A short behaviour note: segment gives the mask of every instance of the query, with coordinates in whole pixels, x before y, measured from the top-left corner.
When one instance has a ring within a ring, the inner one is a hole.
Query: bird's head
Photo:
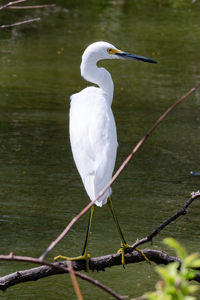
[[[100,60],[107,59],[121,59],[125,60],[126,59],[133,60],[137,60],[150,63],[157,63],[157,62],[151,59],[133,54],[128,53],[118,49],[113,45],[109,43],[101,41],[92,44],[87,47],[83,54],[82,60],[83,59],[88,59],[92,60],[96,62]]]

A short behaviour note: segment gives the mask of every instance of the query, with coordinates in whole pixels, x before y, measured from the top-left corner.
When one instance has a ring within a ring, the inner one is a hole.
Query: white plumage
[[[116,127],[114,117],[111,108],[113,97],[113,93],[114,85],[110,74],[106,69],[97,67],[97,61],[104,59],[132,59],[152,63],[157,63],[150,59],[124,52],[118,49],[111,44],[104,42],[96,42],[87,47],[82,57],[81,67],[81,74],[84,79],[97,85],[85,88],[80,92],[71,96],[70,119],[70,139],[72,151],[75,163],[82,179],[84,186],[91,201],[94,201],[97,196],[101,192],[111,179],[115,164],[118,144],[117,139]],[[115,213],[111,197],[112,191],[110,187],[95,203],[98,207],[107,203],[113,217],[121,242],[121,247],[118,253],[121,253],[121,261],[123,266],[125,263],[125,249],[129,247],[124,238]],[[91,229],[95,206],[93,205],[91,209],[85,241],[83,251],[81,256],[71,258],[59,255],[54,259],[82,260],[86,260],[86,270],[89,271],[89,265],[88,242]],[[149,261],[139,249],[135,249],[143,255],[144,259]]]
[[[97,196],[111,179],[115,164],[118,143],[115,122],[111,107],[113,95],[113,84],[112,79],[108,71],[103,68],[98,68],[96,64],[98,60],[111,58],[107,50],[110,48],[116,49],[113,45],[103,42],[98,42],[89,46],[85,51],[82,57],[81,70],[81,75],[87,80],[100,86],[98,87],[88,87],[78,93],[71,96],[70,119],[70,138],[72,151],[75,163],[83,182],[84,186],[91,201],[94,201]],[[98,207],[106,204],[108,198],[112,192],[110,187],[95,203]]]
[[[84,186],[91,201],[95,200],[99,193],[108,183],[111,179],[115,164],[118,143],[117,142],[117,137],[115,121],[111,108],[113,97],[113,93],[114,85],[110,74],[106,69],[97,67],[97,61],[104,59],[134,59],[147,62],[156,63],[153,60],[121,51],[111,44],[106,42],[96,42],[87,47],[83,54],[80,68],[82,77],[86,80],[97,85],[99,87],[87,87],[80,92],[71,96],[70,119],[70,138],[72,151],[75,163],[83,182]],[[112,192],[110,187],[95,203],[98,207],[106,204],[108,198]]]
[[[110,104],[105,93],[100,88],[94,87],[88,87],[79,93],[72,96],[71,98],[70,121],[70,136],[73,155],[76,165],[82,179],[85,188],[91,200],[94,201],[97,196],[101,191],[105,187],[112,177],[112,175],[115,164],[117,148],[117,139],[116,128],[114,119]],[[105,194],[94,203],[98,206],[102,206],[107,202],[107,198],[111,195],[111,188],[104,193]]]

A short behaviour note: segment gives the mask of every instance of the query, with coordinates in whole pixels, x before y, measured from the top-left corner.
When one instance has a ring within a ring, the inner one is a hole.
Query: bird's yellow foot
[[[68,260],[72,261],[81,260],[85,260],[86,264],[86,272],[89,272],[89,264],[90,254],[86,253],[85,254],[77,257],[68,257],[60,255],[55,257],[54,256],[54,260]]]
[[[135,250],[141,254],[145,260],[146,262],[150,264],[150,261],[147,257],[142,251],[143,250],[138,249],[140,248],[135,248]]]
[[[126,243],[121,243],[121,247],[117,252],[117,253],[121,253],[121,262],[124,268],[125,262],[125,249],[129,248],[131,246]]]
[[[121,247],[117,252],[117,253],[121,253],[121,262],[124,268],[125,262],[125,250],[130,247],[131,247],[130,245],[126,243],[127,244],[123,244],[122,242]],[[135,250],[141,254],[145,260],[146,262],[150,264],[150,261],[146,256],[139,248],[135,248]]]

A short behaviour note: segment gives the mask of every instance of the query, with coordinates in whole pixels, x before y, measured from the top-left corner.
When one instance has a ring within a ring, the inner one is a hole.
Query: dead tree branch
[[[13,5],[15,5],[19,3],[25,2],[28,0],[16,0],[18,1],[13,1],[6,4],[2,6],[0,6],[0,10],[2,10],[9,7]]]
[[[117,178],[123,170],[139,149],[144,143],[147,139],[157,127],[176,106],[181,103],[189,96],[197,90],[200,86],[200,81],[196,86],[191,89],[180,98],[164,112],[149,130],[137,144],[129,155],[125,160],[117,171],[114,175],[111,180],[105,187],[98,195],[94,202],[98,200],[106,191],[112,184]],[[48,247],[40,257],[40,259],[44,259],[46,256],[59,242],[69,231],[74,224],[92,207],[93,203],[92,200],[78,215],[74,217],[60,235],[53,241],[51,243]]]
[[[60,262],[52,263],[46,262],[36,258],[23,256],[15,256],[12,252],[8,255],[0,255],[0,260],[28,262],[42,265],[42,266],[22,271],[18,271],[0,278],[0,290],[4,291],[8,288],[17,284],[30,281],[35,281],[48,276],[59,274],[69,273],[68,267],[66,262]],[[79,266],[75,271],[73,266],[74,271],[74,275],[82,279],[87,281],[96,286],[100,288],[115,298],[119,300],[123,300],[122,297],[108,287],[104,285],[97,280],[95,280],[85,274],[80,274],[77,270],[81,271],[81,267]],[[74,265],[75,262],[71,263]]]
[[[73,286],[78,300],[83,300],[83,298],[78,282],[76,277],[74,271],[72,264],[72,262],[71,261],[67,261],[68,270],[70,274]]]
[[[68,272],[67,263],[65,262],[57,262],[52,264],[37,258],[25,257],[19,256],[15,256],[11,253],[10,255],[0,255],[0,260],[8,260],[23,261],[30,262],[43,265],[44,266],[23,271],[19,271],[0,278],[0,290],[4,290],[11,286],[24,282],[37,280],[49,276],[63,273]],[[155,229],[147,237],[137,241],[132,247],[128,248],[125,254],[125,258],[126,264],[136,263],[144,261],[144,257],[139,253],[135,250],[135,247],[150,241],[163,229],[173,221],[179,217],[187,213],[187,209],[191,204],[196,199],[200,197],[200,191],[192,192],[190,199],[188,199],[181,209],[165,221],[159,226]],[[118,265],[121,265],[121,254],[117,253],[99,257],[91,258],[89,262],[89,268],[93,271],[104,271],[106,268]],[[142,251],[149,260],[157,264],[168,264],[177,261],[181,263],[177,257],[171,256],[164,252],[159,250],[143,249]],[[101,285],[101,283],[93,282],[94,280],[85,275],[85,278],[83,274],[79,274],[78,271],[85,270],[86,266],[85,261],[80,260],[78,261],[73,261],[72,265],[75,275],[80,277],[85,280],[89,281],[94,284],[104,289]],[[194,280],[200,282],[200,274],[197,274]],[[119,295],[117,299],[121,299]],[[109,291],[110,294],[114,291]]]
[[[151,242],[154,237],[169,224],[174,221],[179,217],[184,215],[187,214],[187,208],[191,205],[194,200],[200,197],[200,191],[196,191],[198,192],[192,192],[191,195],[190,199],[188,199],[181,209],[169,218],[166,220],[159,226],[155,229],[146,237],[136,241],[131,247],[127,249],[127,251],[131,251],[140,245],[149,242]]]
[[[5,25],[1,25],[0,28],[1,29],[13,27],[29,23],[37,21],[40,21],[40,18],[32,18],[34,19],[30,19],[26,20],[11,24]]]
[[[2,10],[6,8],[11,9],[38,9],[45,8],[54,7],[57,5],[55,4],[50,4],[38,5],[20,6],[13,6],[15,5],[24,2],[28,1],[26,0],[16,0],[18,1],[13,1],[6,4],[2,6],[0,6],[0,10]],[[1,29],[9,28],[25,24],[37,21],[40,21],[40,18],[32,18],[34,19],[30,19],[14,23],[13,24],[1,25],[0,28]]]
[[[68,273],[67,262],[57,262],[53,263],[45,262],[35,258],[20,256],[15,256],[12,254],[8,255],[0,255],[0,260],[14,261],[18,261],[31,262],[37,264],[41,264],[42,266],[25,270],[15,272],[11,274],[4,276],[0,278],[0,290],[4,291],[10,287],[14,286],[21,283],[39,280],[40,279],[54,275]],[[89,266],[92,271],[105,271],[106,268],[110,268],[117,265],[121,265],[121,259],[120,254],[112,254],[103,256],[90,259]],[[74,270],[74,274],[84,280],[85,280],[102,289],[117,299],[122,300],[123,298],[109,288],[103,285],[98,281],[93,279],[86,275],[78,272],[82,270],[85,270],[86,266],[84,261],[73,261],[72,264]],[[147,256],[150,261],[158,264],[162,264],[166,265],[173,262],[181,261],[176,257],[168,255],[167,253],[159,250],[143,249],[143,253]],[[125,253],[126,264],[137,263],[144,261],[143,255],[134,250],[130,253]],[[200,282],[200,274],[197,274],[193,280]]]
[[[65,262],[56,262],[52,264],[41,260],[29,257],[18,256],[10,255],[0,255],[0,260],[15,261],[20,261],[31,262],[37,264],[42,264],[42,266],[21,271],[18,271],[0,278],[0,290],[5,290],[10,287],[23,282],[40,280],[39,279],[54,275],[61,274],[68,272],[67,263]],[[94,271],[103,271],[107,268],[118,265],[121,265],[121,259],[120,254],[111,254],[109,255],[103,256],[90,259],[90,269]],[[153,262],[157,264],[167,264],[175,261],[179,261],[177,257],[170,256],[166,253],[162,251],[155,250],[149,249],[143,249],[143,253]],[[126,264],[137,263],[145,260],[141,254],[134,250],[130,253],[126,253],[125,257],[126,259]],[[85,270],[85,261],[73,261],[72,263],[75,274],[83,279],[91,282],[87,275],[78,273],[78,271]],[[102,284],[98,283],[98,287]],[[84,275],[84,278],[81,277]]]
[[[11,9],[34,9],[47,8],[54,7],[57,5],[55,4],[45,4],[43,5],[33,5],[29,6],[31,5],[27,6],[11,6],[7,8]]]
[[[25,257],[20,256],[16,256],[12,253],[9,255],[0,255],[0,260],[14,261],[23,261],[30,262],[43,265],[43,266],[27,270],[21,271],[16,272],[0,278],[0,290],[6,290],[7,288],[20,283],[29,281],[33,281],[49,276],[68,272],[67,262],[63,262],[49,263],[37,258]],[[134,249],[137,245],[143,244],[150,241],[163,229],[173,221],[179,217],[187,213],[187,209],[192,202],[196,199],[200,197],[200,191],[195,193],[193,192],[190,199],[186,201],[186,202],[180,210],[165,221],[159,226],[149,235],[145,238],[138,241],[130,248],[126,250],[125,257],[126,264],[135,263],[139,262],[144,261],[144,257]],[[121,254],[117,253],[95,258],[91,258],[89,262],[89,268],[93,271],[103,271],[107,268],[117,265],[121,265]],[[168,264],[175,261],[182,262],[176,257],[170,256],[166,253],[162,251],[158,250],[146,249],[141,250],[149,260],[158,264]],[[85,270],[86,266],[85,261],[80,260],[78,261],[73,261],[72,263],[73,271],[75,275],[96,285],[103,289],[117,299],[123,299],[119,295],[114,292],[107,287],[103,286],[101,283],[94,280],[86,275],[78,273],[78,271]],[[197,274],[193,280],[200,282],[200,274]]]

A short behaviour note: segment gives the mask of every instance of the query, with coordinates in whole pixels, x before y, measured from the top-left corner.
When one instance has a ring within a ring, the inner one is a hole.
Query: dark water
[[[0,195],[1,199],[0,224],[0,253],[7,254],[11,251],[19,255],[39,256],[66,225],[88,202],[88,198],[84,190],[72,158],[69,142],[68,125],[69,96],[88,85],[80,76],[80,64],[82,52],[88,44],[100,40],[109,41],[118,48],[152,58],[158,61],[158,65],[144,64],[140,62],[108,61],[99,63],[111,72],[115,85],[113,108],[117,125],[119,146],[116,168],[120,165],[138,141],[152,125],[164,110],[199,81],[200,57],[199,47],[200,29],[199,13],[200,7],[198,3],[175,8],[163,1],[82,1],[55,1],[57,8],[25,11],[7,10],[0,11],[2,24],[8,24],[34,17],[41,17],[41,22],[29,24],[20,27],[0,31],[0,158],[1,162],[0,175]],[[160,223],[181,207],[193,191],[199,189],[199,177],[190,176],[190,171],[200,171],[199,159],[200,145],[199,133],[200,129],[200,90],[175,109],[152,135],[113,185],[113,198],[121,226],[128,243],[145,236]],[[121,267],[115,267],[103,273],[93,273],[89,275],[112,288],[120,294],[135,297],[153,288],[157,278],[154,271],[154,265],[141,264],[135,265],[128,265],[124,271]],[[4,299],[76,299],[70,279],[63,275],[13,287],[0,295]],[[172,236],[182,242],[189,252],[198,250],[200,245],[199,205],[198,201],[192,205],[187,216],[178,220],[167,228],[155,239],[152,247],[165,249],[162,243],[164,237]],[[115,252],[120,246],[119,238],[106,206],[96,212],[92,238],[89,246],[92,257]],[[88,216],[86,215],[73,227],[69,233],[48,256],[49,261],[59,253],[69,255],[80,254],[83,244]],[[84,282],[79,282],[85,299],[112,299],[108,295]],[[31,266],[27,264],[1,262],[1,276]]]

